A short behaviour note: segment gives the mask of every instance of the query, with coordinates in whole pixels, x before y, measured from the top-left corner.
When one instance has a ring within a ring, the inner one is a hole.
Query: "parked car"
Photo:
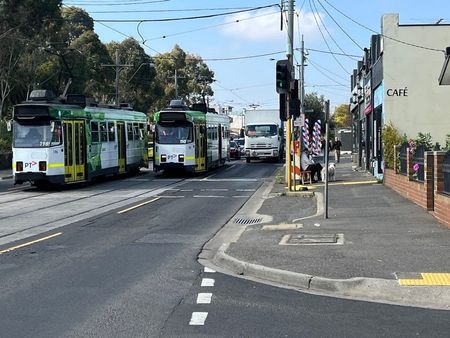
[[[240,138],[233,140],[239,145],[241,156],[245,156],[244,141],[245,141],[244,138]]]
[[[237,160],[241,158],[241,151],[239,145],[236,141],[232,140],[231,142],[230,140],[230,158],[233,158]]]

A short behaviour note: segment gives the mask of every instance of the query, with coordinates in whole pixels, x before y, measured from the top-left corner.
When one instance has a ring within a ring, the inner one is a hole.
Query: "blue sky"
[[[139,41],[145,40],[146,52],[153,56],[170,51],[176,43],[187,52],[201,56],[215,73],[214,94],[212,102],[233,106],[234,111],[239,112],[251,105],[256,105],[260,108],[274,108],[278,106],[278,99],[275,89],[275,61],[285,58],[287,30],[280,31],[280,12],[277,6],[263,9],[203,19],[160,22],[143,22],[139,25],[135,22],[127,23],[111,22],[95,23],[95,31],[103,42],[120,41],[131,35]],[[300,38],[303,33],[308,57],[305,73],[306,93],[315,91],[331,101],[331,109],[342,103],[348,103],[350,95],[350,73],[363,54],[360,48],[369,47],[370,37],[373,33],[361,25],[380,33],[381,15],[388,13],[399,13],[401,24],[435,23],[441,18],[445,24],[450,23],[450,5],[444,0],[429,0],[425,2],[416,0],[295,0],[294,48],[300,48]],[[233,12],[238,10],[279,4],[276,0],[79,0],[66,0],[63,4],[82,7],[96,20],[133,19],[139,20],[187,17]],[[296,50],[294,62],[300,62],[300,54]],[[330,51],[347,55],[333,57]],[[343,15],[339,11],[353,19],[356,23]],[[260,57],[242,58],[258,55],[265,55]]]

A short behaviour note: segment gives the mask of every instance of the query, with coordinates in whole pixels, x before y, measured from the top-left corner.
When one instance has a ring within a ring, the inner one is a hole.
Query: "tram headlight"
[[[184,162],[184,154],[179,154],[178,157],[178,162]]]
[[[19,161],[21,162],[16,162],[16,171],[23,171],[23,162]]]
[[[161,155],[160,160],[162,162],[166,162],[167,160],[167,156],[165,155]]]
[[[40,161],[39,164],[39,171],[46,171],[47,167],[47,165],[45,161]]]

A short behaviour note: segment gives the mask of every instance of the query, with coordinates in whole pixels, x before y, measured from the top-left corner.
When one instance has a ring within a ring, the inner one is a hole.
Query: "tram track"
[[[91,213],[96,210],[103,208],[108,207],[109,210],[113,209],[116,204],[118,207],[123,206],[124,202],[129,201],[131,202],[139,198],[156,190],[167,190],[184,183],[187,179],[181,179],[178,181],[174,182],[148,190],[139,194],[124,198],[114,202],[99,206],[97,204],[96,206],[82,211],[58,218],[58,220],[51,220],[37,224],[32,226],[28,226],[20,229],[16,231],[13,231],[3,235],[0,235],[0,239],[22,233],[23,232],[32,230],[40,227],[44,227],[55,223],[56,222],[64,223],[64,221],[80,216]],[[30,215],[30,214],[48,209],[71,203],[81,200],[99,196],[103,194],[109,193],[114,191],[118,191],[121,189],[110,189],[109,191],[105,191],[101,193],[74,200],[52,205],[44,208],[35,209],[27,212],[13,215],[9,215],[5,217],[0,218],[0,220],[14,218],[14,217]],[[134,186],[139,184],[139,183],[132,185]]]
[[[0,220],[8,219],[20,216],[25,216],[32,213],[61,206],[72,203],[93,198],[97,198],[103,195],[105,195],[125,188],[123,187],[111,189],[97,193],[92,194],[88,196],[85,196],[58,203],[31,210],[10,215],[4,217],[0,217]],[[119,201],[111,203],[114,204],[125,201],[130,199],[137,198],[150,192],[162,188],[158,187],[127,198],[122,199]],[[129,184],[126,188],[132,188],[139,185],[142,185],[142,181],[134,184]],[[163,187],[169,187],[178,184],[186,179],[179,179],[181,180],[170,184]],[[24,200],[16,199],[17,200],[10,201],[0,202],[0,204],[4,204],[16,202]],[[51,193],[48,193],[39,195],[26,198],[28,199],[31,198],[40,197],[48,195],[51,195]],[[90,211],[94,210],[99,207],[94,208],[88,210]]]

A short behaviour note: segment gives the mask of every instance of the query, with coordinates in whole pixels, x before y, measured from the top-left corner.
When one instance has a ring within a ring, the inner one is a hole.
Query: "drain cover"
[[[262,218],[236,218],[235,220],[234,218],[234,223],[239,224],[249,225],[261,223],[262,222]]]
[[[282,245],[330,245],[343,244],[343,234],[294,234],[292,235],[285,235],[279,244]]]

